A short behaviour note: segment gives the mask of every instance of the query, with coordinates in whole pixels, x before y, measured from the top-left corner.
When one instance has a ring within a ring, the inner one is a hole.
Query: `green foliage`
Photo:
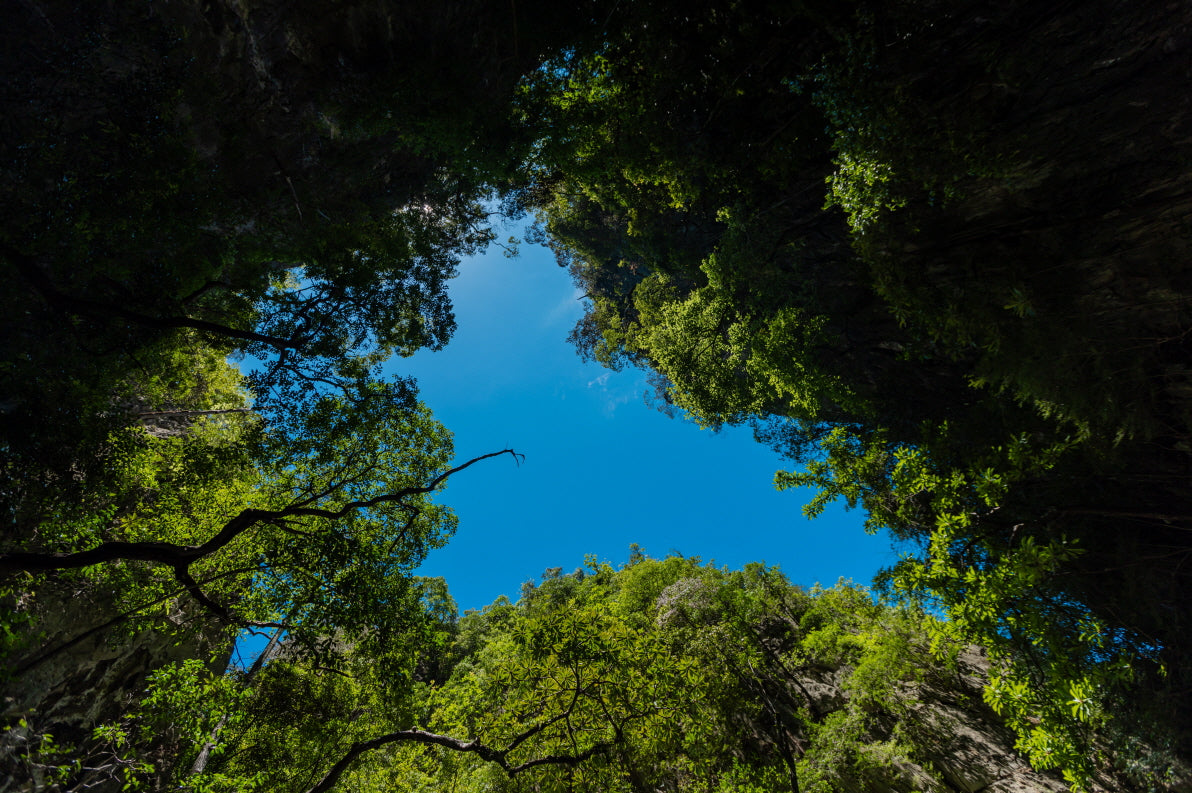
[[[696,3],[677,14],[642,9],[611,15],[601,42],[574,48],[525,85],[521,101],[544,119],[529,198],[548,240],[592,303],[571,337],[581,354],[616,368],[627,363],[650,369],[663,411],[681,410],[704,426],[752,422],[760,435],[802,466],[776,475],[779,488],[816,487],[806,511],[815,516],[836,498],[865,511],[869,530],[891,530],[908,556],[886,579],[891,592],[923,600],[947,616],[954,639],[987,646],[997,666],[990,692],[1034,762],[1085,784],[1099,762],[1089,742],[1094,726],[1161,746],[1186,740],[1188,706],[1159,671],[1183,667],[1189,651],[1184,610],[1155,605],[1185,602],[1188,500],[1178,489],[1190,445],[1184,363],[1174,344],[1187,327],[1146,298],[1186,309],[1187,291],[1158,240],[1187,236],[1146,211],[1116,219],[1165,179],[1144,177],[1146,154],[1117,169],[1116,124],[1081,87],[1097,80],[1076,67],[1100,39],[1061,40],[1059,28],[1085,24],[1065,12],[1041,28],[1024,6],[978,11],[941,4],[803,4],[759,15],[743,7]],[[1056,94],[1038,64],[1054,60],[1073,90]],[[1141,32],[1142,18],[1106,7],[1099,12]],[[1062,115],[1083,131],[1058,137],[1049,120]],[[1156,152],[1170,145],[1149,136]]]
[[[0,644],[6,672],[6,713],[36,706],[20,677],[71,659],[79,641],[133,642],[151,633],[184,654],[209,643],[228,649],[244,626],[284,625],[291,657],[330,669],[345,642],[368,654],[376,675],[390,675],[389,705],[410,691],[413,647],[443,639],[419,616],[423,594],[410,573],[455,528],[455,517],[429,494],[451,458],[451,436],[417,400],[413,381],[381,382],[378,369],[389,357],[443,347],[456,327],[445,287],[461,259],[492,242],[489,211],[524,147],[507,107],[521,71],[536,66],[535,49],[558,39],[549,19],[530,12],[519,30],[538,42],[518,45],[518,19],[476,3],[472,11],[418,12],[367,2],[350,13],[327,7],[74,8],[52,3],[5,15],[3,70],[6,88],[0,262],[9,287],[0,298],[0,513],[5,521],[0,559]],[[139,732],[125,722],[136,696],[98,694],[79,724],[38,726],[71,737],[55,749],[41,736],[42,760],[62,765],[64,787],[95,782],[74,761],[123,741],[101,765],[122,781],[152,789],[185,772],[195,755],[177,757],[181,744],[249,727],[223,717],[264,707],[249,685],[212,683],[208,669],[184,665],[173,678],[162,668],[145,709],[174,715],[147,721]],[[52,590],[97,603],[95,622],[43,643]],[[274,688],[308,686],[312,700],[345,699],[352,692],[314,685],[310,668]],[[115,551],[100,563],[54,567],[53,559],[95,551]],[[205,789],[241,789],[213,758]],[[2,753],[1,773],[28,779],[33,765],[12,766]],[[246,775],[258,789],[273,789],[257,769]],[[137,675],[109,683],[137,691]],[[320,724],[312,714],[302,741]]]
[[[189,731],[189,744],[197,748],[217,738],[204,772],[183,781],[199,790],[306,790],[353,744],[399,730],[404,735],[358,757],[339,779],[342,789],[633,791],[646,787],[678,790],[844,790],[901,775],[903,766],[924,762],[936,738],[915,704],[917,687],[932,675],[921,614],[880,604],[868,590],[847,584],[807,592],[789,584],[778,571],[756,564],[734,572],[678,556],[655,561],[643,556],[620,570],[593,563],[593,572],[549,573],[516,604],[503,599],[457,620],[442,609],[442,583],[420,581],[424,606],[402,609],[423,618],[407,622],[405,669],[380,670],[374,643],[337,642],[329,661],[286,650],[259,670],[212,677],[193,664],[159,675],[143,721]],[[500,752],[500,761],[468,748],[478,745]],[[443,678],[425,676],[430,668],[447,672]],[[445,738],[428,745],[418,735]]]
[[[993,667],[985,694],[1036,766],[1061,769],[1076,786],[1117,762],[1145,787],[1167,778],[1163,752],[1139,761],[1146,745],[1187,753],[1189,627],[1186,612],[1188,402],[1186,224],[1177,164],[1189,161],[1179,119],[1149,115],[1178,101],[1175,60],[1140,56],[1179,25],[1124,4],[1096,4],[1088,11],[925,3],[452,4],[427,10],[389,3],[75,8],[50,0],[5,16],[0,256],[7,287],[0,303],[0,499],[3,521],[0,650],[24,671],[68,648],[37,649],[38,594],[53,583],[117,605],[112,637],[157,629],[184,643],[197,629],[190,608],[222,626],[285,625],[288,653],[257,672],[221,677],[192,664],[159,671],[143,723],[216,749],[188,785],[208,790],[311,788],[333,760],[376,734],[403,734],[355,759],[345,778],[354,788],[619,789],[847,788],[858,778],[931,788],[903,774],[917,750],[901,693],[921,672],[899,661],[927,641],[908,612],[890,612],[853,588],[799,594],[763,567],[732,573],[675,558],[550,576],[521,598],[457,620],[444,586],[415,582],[410,571],[454,530],[452,513],[429,497],[450,456],[450,439],[406,382],[376,379],[387,358],[445,345],[455,326],[445,287],[460,259],[493,241],[488,207],[537,213],[538,230],[591,302],[571,338],[587,358],[650,368],[661,406],[710,427],[746,423],[804,467],[776,475],[778,488],[818,487],[809,516],[839,498],[904,543],[908,556],[885,577],[889,590],[942,616],[926,630],[944,661],[970,641],[986,646]],[[120,714],[89,738],[106,765],[148,786],[161,780]],[[791,665],[847,665],[848,706],[824,715],[789,687]],[[92,782],[41,727],[25,725],[23,773],[66,785]],[[484,742],[404,743],[415,724]],[[1104,30],[1124,35],[1129,58],[1105,60]],[[70,565],[83,552],[132,548],[99,564]],[[571,758],[505,773],[551,754]],[[252,362],[243,378],[227,357]]]
[[[837,497],[851,507],[865,506],[870,527],[889,527],[905,538],[920,538],[926,547],[921,557],[907,556],[886,575],[891,591],[931,603],[947,617],[931,626],[937,654],[959,644],[974,643],[985,647],[994,665],[984,698],[1018,735],[1018,747],[1037,768],[1059,768],[1073,785],[1087,785],[1098,768],[1093,734],[1109,722],[1117,697],[1158,661],[1157,649],[1142,636],[1113,627],[1065,591],[1056,575],[1082,558],[1080,543],[1019,522],[1007,527],[1008,512],[1021,508],[1011,498],[1016,484],[1043,476],[1065,460],[1064,445],[1040,449],[1021,438],[983,459],[970,459],[968,470],[941,466],[921,450],[885,443],[880,435],[867,441],[838,427],[824,439],[825,458],[811,461],[802,472],[780,472],[776,477],[779,488],[814,486],[820,491],[805,510],[814,515]]]

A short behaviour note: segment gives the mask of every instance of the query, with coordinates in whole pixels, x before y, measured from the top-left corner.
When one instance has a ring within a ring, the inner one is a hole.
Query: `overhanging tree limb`
[[[240,624],[238,620],[225,607],[209,597],[190,574],[187,565],[179,565],[174,568],[175,578],[199,604],[216,615],[223,623],[231,625]]]
[[[318,783],[305,793],[324,793],[331,790],[343,774],[361,755],[389,744],[405,741],[442,746],[455,751],[477,754],[482,759],[496,764],[512,777],[529,769],[545,765],[562,765],[575,766],[612,747],[612,742],[595,744],[584,751],[573,755],[548,755],[517,764],[509,764],[507,754],[529,736],[519,735],[505,750],[498,750],[474,740],[466,741],[451,737],[415,729],[389,733],[370,740],[354,743],[345,754]],[[531,733],[543,728],[536,724]]]
[[[86,551],[61,553],[15,552],[0,554],[0,573],[20,571],[43,571],[77,569],[117,560],[143,561],[185,568],[196,561],[216,553],[246,531],[262,523],[270,523],[290,517],[318,517],[335,520],[343,518],[354,512],[388,503],[400,502],[408,497],[432,492],[451,476],[483,460],[505,454],[520,460],[523,456],[509,449],[478,456],[440,474],[424,486],[409,487],[368,499],[349,502],[338,509],[324,509],[307,505],[310,501],[302,502],[277,510],[247,508],[228,521],[215,535],[200,545],[182,545],[154,541],[132,542],[116,541],[103,543]]]

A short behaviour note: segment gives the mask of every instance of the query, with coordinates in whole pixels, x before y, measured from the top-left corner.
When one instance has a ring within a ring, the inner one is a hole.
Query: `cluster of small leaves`
[[[333,764],[335,786],[353,790],[554,791],[710,790],[837,791],[880,779],[936,790],[933,772],[919,769],[936,736],[912,701],[917,686],[930,675],[921,615],[879,603],[868,590],[844,584],[808,592],[790,585],[778,571],[756,563],[734,572],[690,558],[649,559],[640,553],[619,571],[593,558],[569,576],[556,569],[528,584],[518,604],[502,598],[485,609],[458,617],[441,581],[419,580],[420,603],[406,603],[406,632],[390,635],[390,662],[378,663],[384,651],[377,641],[336,641],[326,654],[316,657],[287,642],[274,658],[252,670],[215,676],[195,663],[159,673],[144,711],[143,729],[165,728],[184,733],[184,743],[208,753],[201,770],[178,778],[197,790],[321,790]],[[823,694],[825,682],[839,693]]]
[[[920,450],[881,442],[880,436],[867,442],[839,427],[824,440],[825,458],[811,461],[803,471],[778,473],[778,487],[815,486],[819,492],[805,509],[815,515],[838,497],[851,507],[866,506],[871,527],[892,527],[906,538],[927,537],[923,556],[907,556],[886,576],[893,591],[931,603],[945,618],[930,623],[936,652],[945,655],[958,644],[975,643],[985,647],[994,665],[984,698],[1017,734],[1019,750],[1038,768],[1057,768],[1076,787],[1088,785],[1105,758],[1097,753],[1096,736],[1109,722],[1115,696],[1134,679],[1136,665],[1152,664],[1156,649],[1140,637],[1112,628],[1066,594],[1055,578],[1058,571],[1081,555],[1079,545],[1061,535],[1036,536],[1025,522],[1011,527],[1008,542],[996,533],[996,517],[1015,481],[1038,475],[1063,457],[1061,448],[1035,449],[1022,438],[970,470],[942,467]]]

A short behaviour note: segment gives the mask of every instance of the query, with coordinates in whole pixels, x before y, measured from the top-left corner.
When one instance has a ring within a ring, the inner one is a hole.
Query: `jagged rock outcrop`
[[[908,686],[896,712],[869,712],[871,729],[864,741],[880,753],[893,738],[910,751],[909,757],[897,751],[874,762],[857,763],[854,774],[837,780],[848,793],[870,793],[874,791],[929,791],[943,793],[1059,793],[1071,789],[1058,773],[1035,770],[1015,749],[1015,736],[983,701],[981,692],[989,673],[989,663],[980,649],[972,646],[960,654],[954,673],[931,673],[920,682]],[[850,668],[805,670],[799,689],[812,697],[814,708],[825,716],[853,707],[848,682]],[[1125,776],[1105,770],[1088,789],[1094,793],[1112,793],[1136,788]],[[1192,775],[1181,767],[1170,780],[1169,791],[1192,791]]]
[[[222,672],[231,657],[233,637],[207,613],[188,603],[154,619],[121,618],[129,604],[118,604],[86,584],[58,582],[29,595],[20,608],[31,620],[25,646],[5,659],[7,674],[0,689],[0,724],[9,729],[0,735],[0,791],[85,789],[93,791],[120,790],[122,782],[115,778],[122,759],[110,744],[94,735],[95,728],[119,723],[143,696],[149,675],[168,664],[194,659],[203,660],[213,672]],[[149,754],[164,768],[169,764],[173,748],[164,735]],[[78,759],[84,768],[58,776],[55,767]]]
[[[959,656],[956,673],[950,676],[952,686],[945,687],[940,680],[919,686],[917,694],[921,699],[914,712],[924,728],[924,762],[932,768],[945,789],[968,793],[1019,793],[1027,791],[1064,791],[1069,789],[1058,775],[1035,771],[1014,749],[1014,735],[981,700],[981,691],[988,674],[988,663],[978,648],[969,648]],[[1121,789],[1113,785],[1099,789],[1108,791]]]
[[[895,627],[894,621],[865,636],[829,627],[825,632],[835,638],[815,637],[822,624],[797,620],[795,611],[771,613],[740,632],[742,623],[726,626],[720,585],[714,579],[686,577],[666,587],[657,598],[655,620],[660,629],[697,629],[713,645],[740,642],[759,652],[743,665],[737,664],[735,675],[762,707],[735,709],[730,719],[740,744],[733,755],[739,759],[787,755],[799,768],[799,790],[828,788],[845,793],[1059,793],[1070,788],[1059,771],[1037,770],[1016,748],[1016,735],[982,697],[992,669],[985,651],[975,645],[960,649],[951,663],[935,656],[920,628]],[[1137,790],[1192,791],[1192,771],[1167,752],[1139,745],[1139,751],[1167,771],[1149,776],[1141,787],[1140,775],[1128,773],[1122,758],[1101,757],[1087,793],[1112,793]],[[905,641],[897,655],[873,649],[897,634]],[[732,669],[727,649],[719,649],[720,662]],[[1094,738],[1092,744],[1106,751],[1108,742]],[[856,610],[882,607],[856,602]],[[837,614],[837,620],[864,619]]]

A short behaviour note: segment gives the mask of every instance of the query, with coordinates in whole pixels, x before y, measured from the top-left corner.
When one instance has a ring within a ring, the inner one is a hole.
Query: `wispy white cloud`
[[[644,382],[642,378],[636,377],[632,379],[606,371],[587,382],[587,389],[597,389],[602,396],[602,410],[606,417],[613,417],[618,407],[629,403],[639,398]]]
[[[568,295],[557,302],[545,315],[542,323],[543,327],[547,327],[565,323],[571,325],[583,315],[584,308],[582,300],[583,292],[576,287]]]
[[[637,394],[624,391],[618,393],[610,393],[604,403],[604,411],[607,416],[612,416],[616,411],[619,406],[626,404],[633,400]]]

